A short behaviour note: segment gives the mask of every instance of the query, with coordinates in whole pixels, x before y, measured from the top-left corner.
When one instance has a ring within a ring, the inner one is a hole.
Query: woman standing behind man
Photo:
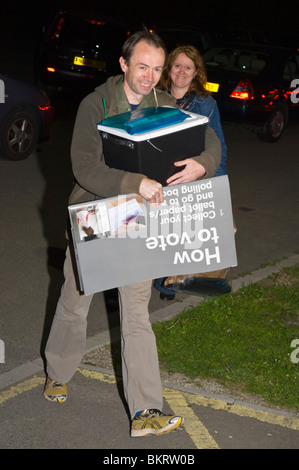
[[[207,91],[205,87],[207,80],[205,68],[203,61],[197,49],[191,45],[181,45],[172,51],[169,55],[159,83],[159,88],[166,91],[175,97],[180,108],[194,113],[203,115],[209,118],[209,125],[215,132],[220,141],[222,150],[221,162],[214,176],[219,176],[227,174],[226,165],[227,149],[220,120],[219,110],[216,101]]]
[[[215,132],[220,141],[222,150],[221,161],[214,176],[219,176],[227,174],[226,166],[227,150],[220,119],[220,113],[216,101],[207,91],[205,87],[207,80],[205,68],[202,58],[197,49],[191,45],[181,45],[172,51],[168,56],[158,87],[172,95],[176,98],[178,107],[194,113],[209,117],[209,125]],[[160,298],[163,299],[173,300],[176,292],[168,288],[163,285],[166,278],[155,279],[154,286],[160,293]]]

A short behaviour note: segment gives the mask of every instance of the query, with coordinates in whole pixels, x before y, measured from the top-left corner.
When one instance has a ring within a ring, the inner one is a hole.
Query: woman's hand
[[[173,175],[166,180],[167,184],[170,185],[185,183],[197,180],[199,178],[205,175],[206,171],[204,167],[193,159],[188,157],[187,159],[176,162],[174,164],[176,167],[185,166],[183,170]]]

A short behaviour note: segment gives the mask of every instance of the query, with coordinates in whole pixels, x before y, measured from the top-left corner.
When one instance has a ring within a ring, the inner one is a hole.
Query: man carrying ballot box
[[[97,128],[97,123],[105,118],[137,109],[167,105],[175,107],[175,99],[167,94],[154,88],[160,79],[166,56],[166,52],[162,39],[145,29],[129,37],[123,46],[120,61],[122,75],[111,77],[83,100],[79,107],[75,124],[71,146],[71,157],[75,183],[70,199],[70,204],[132,193],[140,194],[150,204],[161,204],[163,200],[162,185],[142,174],[128,172],[108,167],[105,163],[101,138]],[[183,427],[184,421],[183,417],[165,415],[162,411],[163,404],[162,389],[156,343],[149,318],[148,305],[151,296],[152,280],[146,280],[119,288],[119,300],[122,352],[122,375],[124,392],[130,412],[132,437],[140,437],[152,434],[159,435]],[[68,246],[64,267],[65,280],[47,343],[45,352],[47,363],[47,376],[44,392],[45,399],[55,402],[64,402],[67,397],[66,383],[70,381],[85,352],[87,317],[93,295],[81,295],[76,284],[76,266]],[[220,143],[213,130],[207,126],[205,138],[205,149],[199,156],[186,159],[175,164],[185,168],[167,179],[167,184],[177,184],[212,177],[220,162],[221,154]]]

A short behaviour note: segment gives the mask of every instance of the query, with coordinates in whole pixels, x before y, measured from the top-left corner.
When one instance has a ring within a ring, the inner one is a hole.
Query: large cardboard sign
[[[133,194],[73,205],[69,206],[72,233],[81,288],[84,294],[90,294],[143,280],[175,275],[208,272],[235,266],[237,262],[229,182],[227,175],[189,183],[164,187],[164,203],[157,207],[149,204],[139,195]]]

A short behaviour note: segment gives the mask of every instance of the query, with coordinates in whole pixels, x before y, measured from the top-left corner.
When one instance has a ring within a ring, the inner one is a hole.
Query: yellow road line
[[[284,415],[269,411],[265,411],[243,405],[232,404],[232,405],[227,404],[226,402],[219,399],[210,398],[198,395],[194,395],[187,392],[182,392],[183,395],[188,398],[189,403],[196,404],[200,406],[211,407],[215,410],[223,410],[237,415],[241,417],[247,417],[256,419],[262,422],[265,422],[269,424],[277,425],[288,428],[294,430],[299,430],[299,419],[295,417]]]
[[[112,384],[115,383],[120,380],[120,379],[108,373],[104,373],[97,371],[86,369],[80,368],[76,370],[87,378],[89,378],[99,380],[108,383]]]
[[[194,412],[190,405],[194,404],[199,406],[210,407],[215,410],[222,410],[243,417],[252,418],[262,422],[274,425],[278,425],[292,430],[299,431],[299,418],[268,411],[261,410],[244,405],[234,404],[231,405],[222,400],[203,396],[166,387],[163,387],[163,393],[164,397],[173,411],[177,415],[184,416],[185,420],[185,428],[190,437],[198,449],[206,448],[219,448],[216,442]],[[0,405],[13,398],[36,387],[44,384],[46,378],[34,376],[33,377],[18,384],[0,393]],[[79,368],[78,370],[84,377],[101,381],[110,384],[114,384],[121,379],[110,374],[87,369]]]
[[[163,394],[174,414],[185,417],[185,429],[194,443],[197,449],[214,449],[219,447],[204,426],[190,407],[181,392],[168,388],[163,388]],[[78,371],[87,378],[94,379],[113,384],[119,379],[112,375],[92,370],[79,368]]]
[[[191,408],[181,392],[177,390],[168,388],[164,388],[163,391],[164,398],[165,398],[172,410],[175,415],[183,416],[185,419],[185,429],[188,434],[194,443],[197,449],[215,449],[219,448],[219,447],[206,428],[203,424],[198,418]]]
[[[194,443],[197,449],[215,449],[219,447],[211,436],[208,431],[190,407],[187,402],[182,393],[174,389],[167,388],[163,388],[163,394],[174,414],[185,417],[185,429]],[[92,370],[79,368],[78,371],[87,378],[94,379],[112,384],[118,380],[120,380],[113,375]]]
[[[26,380],[23,382],[18,384],[18,385],[10,387],[9,389],[5,391],[0,393],[0,404],[1,404],[10,399],[13,398],[22,393],[30,390],[40,385],[45,383],[45,378],[37,377],[35,376],[30,379]]]

